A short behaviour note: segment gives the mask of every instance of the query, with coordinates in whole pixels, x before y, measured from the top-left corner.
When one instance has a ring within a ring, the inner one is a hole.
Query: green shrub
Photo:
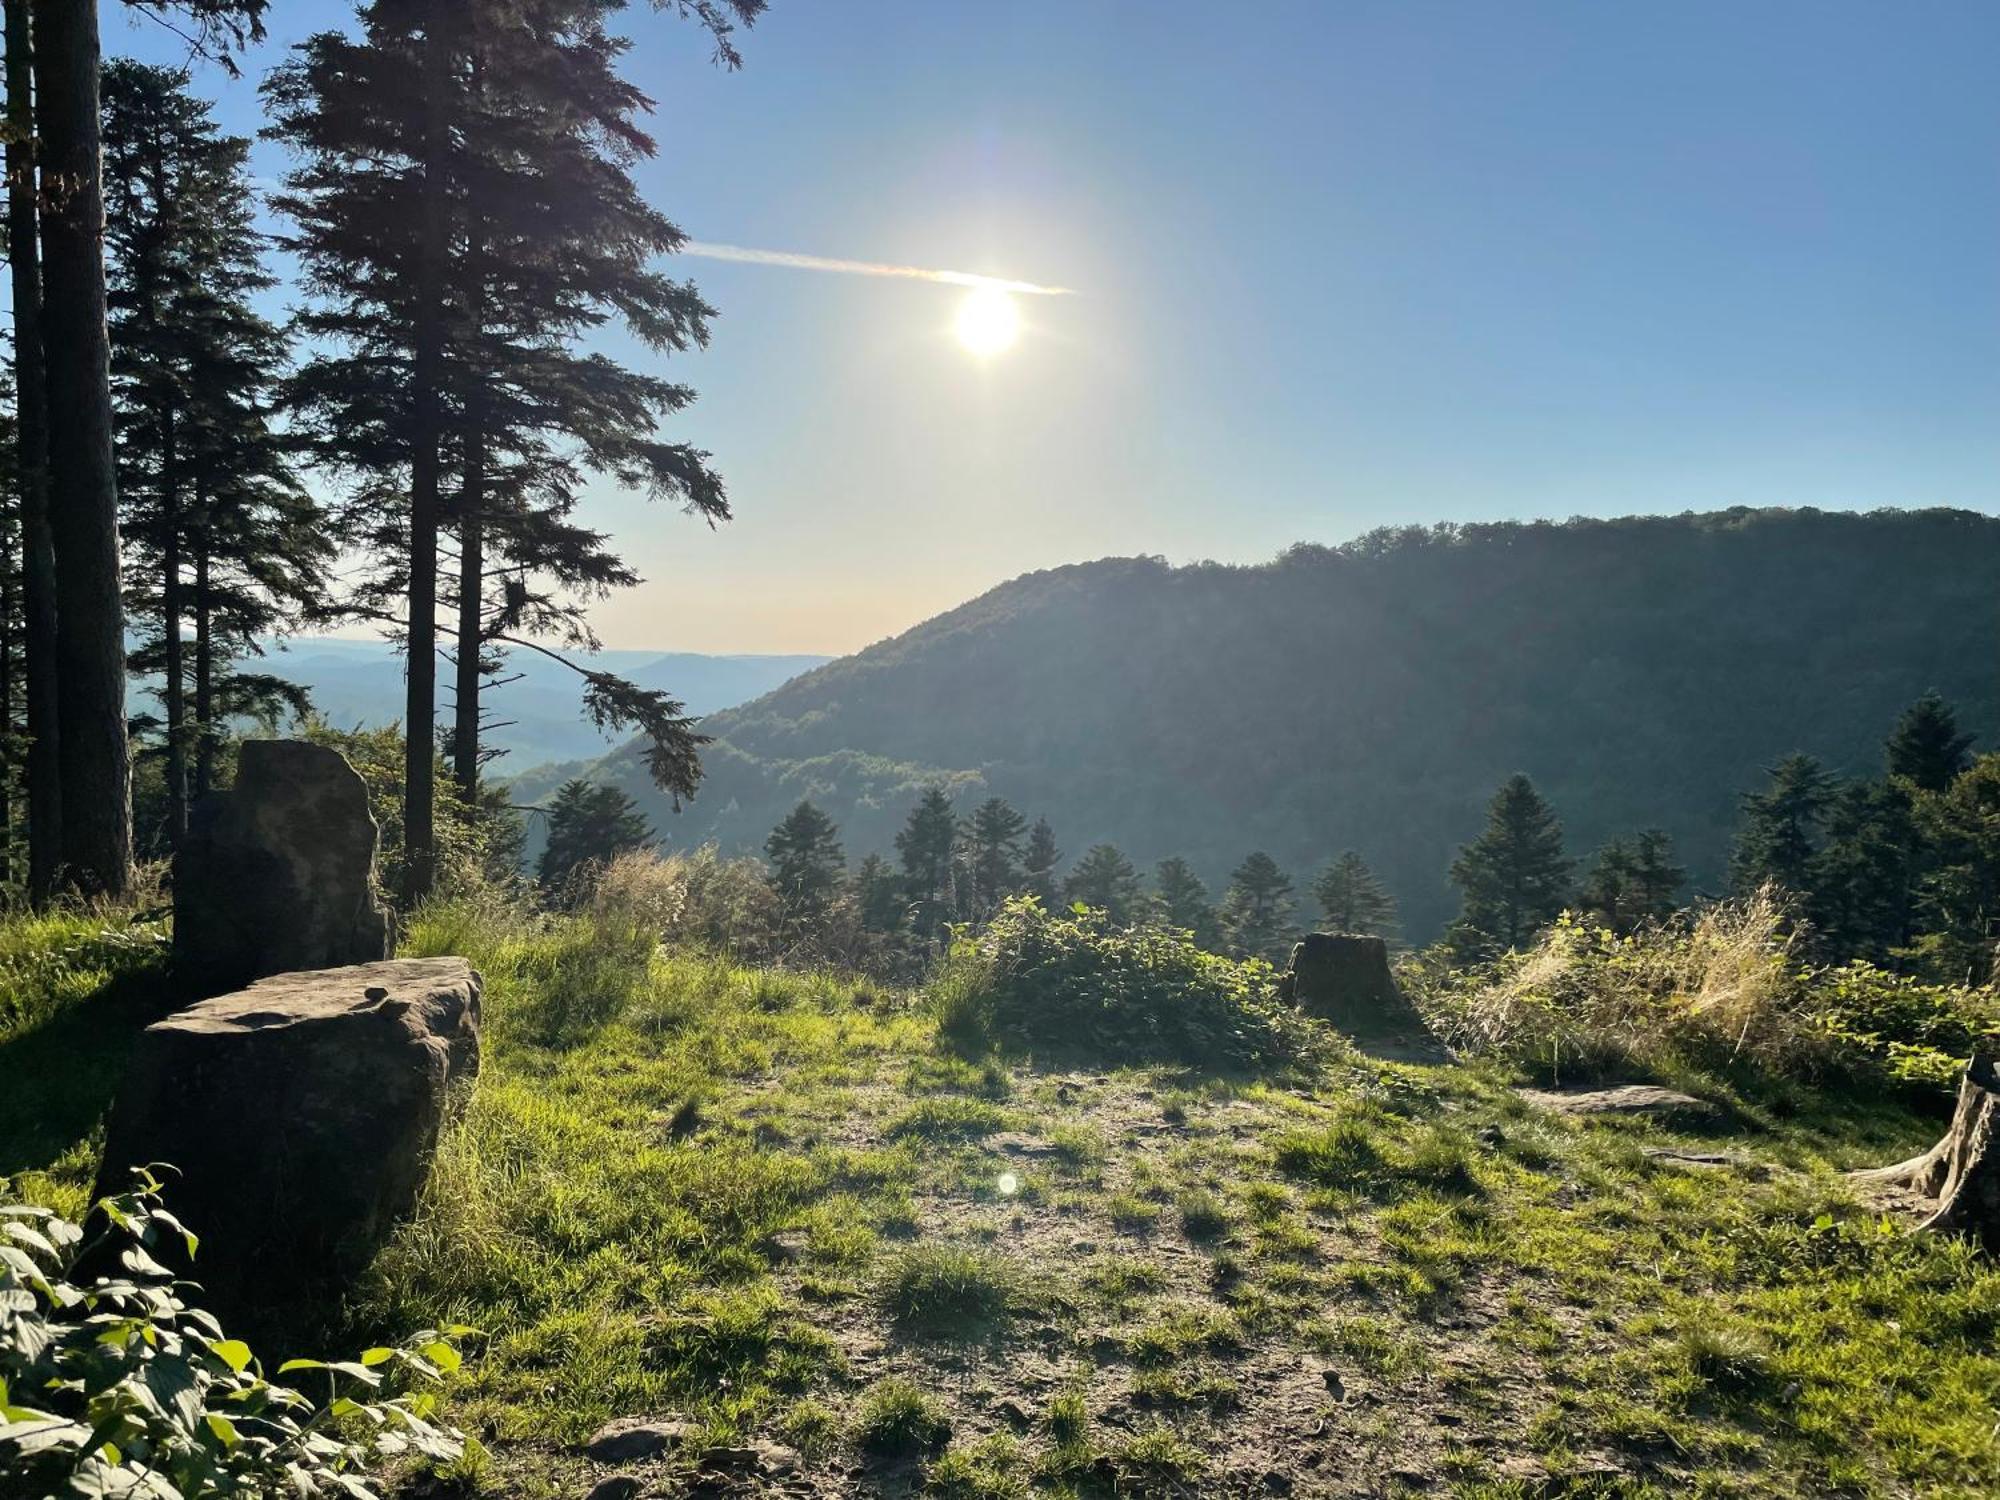
[[[364,1476],[371,1459],[413,1454],[443,1465],[464,1454],[460,1434],[434,1424],[435,1396],[415,1388],[459,1367],[451,1339],[426,1331],[399,1348],[372,1348],[350,1361],[290,1360],[277,1373],[301,1372],[324,1391],[314,1397],[267,1379],[245,1343],[227,1338],[213,1316],[184,1302],[170,1274],[150,1253],[172,1237],[194,1254],[198,1242],[160,1206],[157,1180],[142,1172],[135,1190],[98,1203],[105,1234],[87,1245],[82,1228],[38,1207],[0,1202],[0,1471],[30,1494],[82,1496],[209,1497],[285,1494],[367,1500],[375,1493]],[[115,1246],[120,1273],[77,1284],[79,1260],[107,1258]]]
[[[1329,1033],[1277,999],[1273,972],[1262,961],[1237,962],[1200,950],[1184,932],[1149,926],[1121,928],[1099,910],[1077,910],[1051,915],[1032,896],[1010,900],[982,933],[959,939],[931,984],[930,1001],[944,1037],[966,1051],[995,1044],[1053,1055],[1072,1054],[1116,1061],[1174,1061],[1198,1065],[1249,1067],[1306,1060],[1330,1046]]]

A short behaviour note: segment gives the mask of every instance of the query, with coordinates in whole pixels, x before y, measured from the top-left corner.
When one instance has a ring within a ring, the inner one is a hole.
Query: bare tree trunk
[[[211,622],[210,562],[208,549],[197,533],[194,564],[195,574],[193,610],[195,627],[193,709],[195,729],[193,792],[197,799],[213,788],[214,718]],[[203,514],[198,495],[196,515]]]
[[[50,0],[35,11],[34,65],[41,168],[44,265],[43,347],[50,421],[48,437],[49,506],[56,562],[59,749],[63,785],[62,852],[65,880],[86,892],[121,896],[131,882],[130,764],[124,698],[126,676],[108,363],[100,147],[98,18],[95,0]]]
[[[170,409],[162,413],[162,437],[161,500],[163,529],[161,599],[164,657],[163,699],[166,717],[165,769],[167,798],[167,839],[170,848],[179,848],[187,828],[188,801],[185,684],[181,624],[183,607],[181,573],[180,496],[173,413]]]
[[[1994,1054],[1974,1056],[1962,1079],[1953,1121],[1945,1136],[1928,1152],[1897,1165],[1853,1174],[1857,1180],[1905,1188],[1935,1201],[1935,1207],[1919,1228],[1960,1233],[1977,1238],[1988,1251],[2000,1252],[2000,1074]]]
[[[414,312],[409,591],[406,648],[406,738],[403,899],[413,905],[429,894],[435,882],[435,771],[436,613],[443,323],[442,297],[447,238],[445,191],[449,137],[445,112],[450,80],[449,50],[439,21],[447,7],[434,7],[425,30],[423,68],[428,107],[424,143],[423,217]]]
[[[461,493],[460,558],[455,690],[454,771],[460,797],[466,809],[476,808],[478,800],[481,669],[483,641],[483,520],[480,512],[484,445],[477,433],[467,433],[466,475]]]
[[[18,458],[21,510],[29,856],[27,878],[29,900],[40,905],[53,892],[61,860],[62,819],[58,729],[55,564],[48,505],[47,408],[42,352],[41,283],[33,107],[30,0],[5,0],[9,260],[13,295]]]

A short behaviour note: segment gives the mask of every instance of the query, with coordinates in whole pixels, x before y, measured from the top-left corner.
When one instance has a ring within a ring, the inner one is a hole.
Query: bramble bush
[[[173,1238],[195,1254],[197,1239],[161,1205],[158,1179],[142,1171],[132,1191],[101,1200],[91,1221],[103,1230],[87,1239],[84,1229],[41,1207],[0,1201],[0,1497],[134,1497],[170,1500],[286,1495],[373,1500],[367,1465],[404,1454],[449,1464],[464,1454],[461,1435],[435,1423],[436,1396],[418,1387],[436,1382],[461,1362],[453,1340],[470,1329],[419,1333],[400,1347],[370,1348],[351,1361],[289,1360],[276,1373],[305,1375],[325,1390],[315,1397],[265,1377],[247,1344],[227,1337],[214,1316],[181,1300],[181,1286],[151,1252]],[[81,1282],[80,1266],[114,1263],[118,1272]]]
[[[1305,1061],[1334,1045],[1330,1032],[1277,998],[1274,971],[1262,960],[1239,962],[1200,950],[1187,932],[1151,925],[1120,927],[1105,912],[1078,905],[1063,913],[1050,913],[1032,895],[1010,899],[982,932],[959,932],[931,984],[929,999],[944,1037],[964,1050],[996,1045],[1051,1054],[1078,1053],[1113,1062],[1170,1062],[1247,1067]]]

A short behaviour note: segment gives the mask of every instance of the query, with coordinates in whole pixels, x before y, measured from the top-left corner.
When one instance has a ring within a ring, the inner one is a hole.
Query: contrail
[[[854,260],[690,240],[679,247],[682,254],[709,259],[847,274],[913,279],[973,288],[988,288],[1024,295],[1059,296],[1076,294],[1074,289],[958,271]]]

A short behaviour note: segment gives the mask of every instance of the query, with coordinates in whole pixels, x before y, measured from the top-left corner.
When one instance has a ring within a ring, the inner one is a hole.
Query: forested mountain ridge
[[[1444,871],[1504,776],[1525,770],[1563,815],[1574,855],[1642,826],[1668,830],[1701,888],[1719,887],[1741,796],[1779,755],[1805,749],[1842,772],[1878,771],[1881,741],[1900,710],[1928,688],[1944,694],[1986,749],[2000,725],[2000,518],[1950,511],[1739,510],[1665,517],[1444,526],[1375,532],[1340,547],[1298,546],[1264,566],[1170,565],[1156,558],[1111,559],[1026,575],[890,640],[806,674],[702,727],[715,736],[700,797],[674,818],[627,750],[600,769],[640,799],[671,842],[754,850],[786,810],[808,795],[839,822],[850,858],[885,849],[923,784],[996,794],[1051,821],[1070,856],[1106,839],[1144,865],[1178,852],[1215,885],[1248,850],[1268,849],[1299,883],[1342,848],[1359,849],[1401,902],[1409,936],[1431,937],[1453,909]]]

